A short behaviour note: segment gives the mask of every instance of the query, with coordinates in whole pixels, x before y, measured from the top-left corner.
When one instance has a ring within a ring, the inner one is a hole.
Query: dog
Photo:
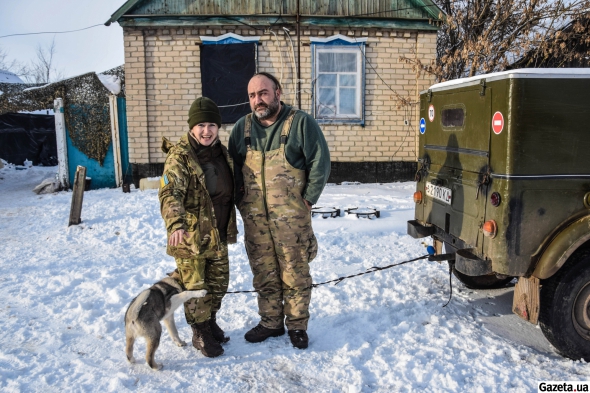
[[[147,346],[146,357],[147,364],[154,370],[160,370],[162,365],[155,362],[155,353],[159,345],[162,331],[160,321],[163,321],[172,339],[177,346],[181,347],[187,345],[179,337],[174,320],[174,311],[183,303],[193,298],[206,296],[207,290],[184,291],[177,281],[181,277],[176,270],[149,288],[143,291],[135,298],[131,302],[126,312],[125,317],[126,351],[127,360],[131,363],[135,363],[133,352],[134,343],[137,337],[143,337],[146,341]]]

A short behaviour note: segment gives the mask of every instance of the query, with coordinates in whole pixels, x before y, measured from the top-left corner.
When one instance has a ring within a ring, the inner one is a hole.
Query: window
[[[219,107],[223,124],[229,124],[234,123],[243,116],[251,112],[247,91],[247,87],[249,80],[256,72],[257,45],[260,37],[244,37],[231,33],[216,37],[209,37],[201,36],[202,44],[200,54],[200,59],[202,90],[202,95],[213,100]]]
[[[313,112],[316,119],[321,123],[355,123],[364,124],[364,51],[366,39],[350,39],[340,34],[326,39],[312,38],[313,64]]]
[[[441,116],[441,121],[443,128],[451,127],[456,128],[463,127],[465,116],[465,108],[461,106],[458,107],[443,108]]]

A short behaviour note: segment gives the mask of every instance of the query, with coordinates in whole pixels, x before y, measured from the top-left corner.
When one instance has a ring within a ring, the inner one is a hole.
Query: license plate
[[[452,198],[452,190],[448,188],[434,185],[430,183],[426,183],[426,195],[450,205]]]

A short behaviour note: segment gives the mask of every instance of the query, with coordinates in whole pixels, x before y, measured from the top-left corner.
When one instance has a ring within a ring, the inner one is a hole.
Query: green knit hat
[[[192,104],[189,110],[188,115],[188,119],[189,129],[192,129],[195,125],[206,122],[214,123],[221,127],[221,123],[222,119],[218,108],[214,101],[206,97],[198,97]]]

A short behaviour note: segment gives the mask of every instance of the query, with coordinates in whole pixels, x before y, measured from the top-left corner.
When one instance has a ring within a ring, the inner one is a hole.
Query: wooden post
[[[117,95],[109,95],[109,104],[111,124],[112,138],[113,149],[114,163],[115,174],[116,188],[122,185],[123,179],[121,158],[121,154],[119,134],[118,114],[117,99]]]
[[[55,119],[56,135],[58,159],[58,179],[61,185],[65,189],[69,189],[70,186],[69,181],[69,175],[68,164],[66,134],[63,101],[61,98],[57,98],[54,102],[54,115]]]
[[[534,324],[538,323],[539,312],[540,308],[540,280],[532,275],[530,278],[519,277],[514,291],[513,300],[513,307],[511,311],[523,319]]]
[[[81,213],[86,180],[86,167],[82,166],[77,166],[77,168],[74,180],[72,201],[71,206],[69,222],[68,226],[80,224],[81,220]]]

